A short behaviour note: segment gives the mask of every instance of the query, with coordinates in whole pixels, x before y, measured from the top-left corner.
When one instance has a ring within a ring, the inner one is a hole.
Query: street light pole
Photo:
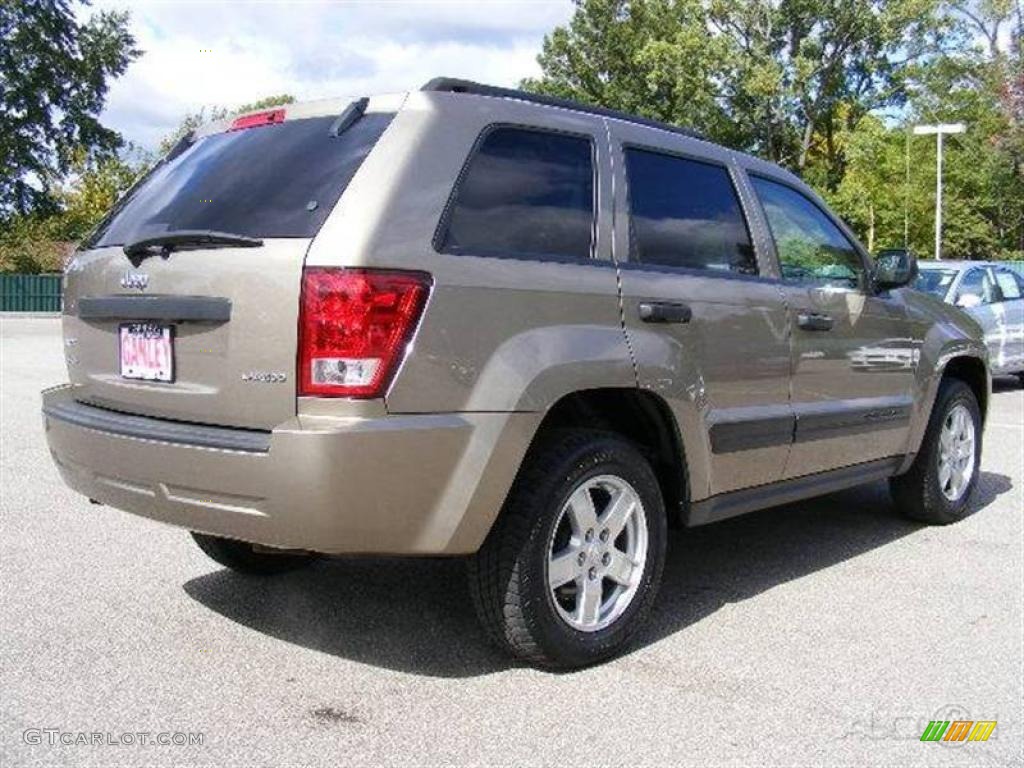
[[[965,132],[965,125],[961,123],[954,124],[918,125],[913,127],[913,134],[918,135],[928,135],[935,134],[937,138],[936,202],[935,225],[935,246],[934,257],[937,261],[941,257],[942,215],[942,177],[943,155],[943,135],[948,134],[957,134]]]
[[[941,256],[942,211],[942,170],[943,148],[943,133],[940,129],[936,135],[937,143],[936,197],[935,230],[935,259],[939,260]]]

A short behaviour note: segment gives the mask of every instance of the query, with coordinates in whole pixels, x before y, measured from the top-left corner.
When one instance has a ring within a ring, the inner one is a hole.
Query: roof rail
[[[708,140],[705,136],[694,130],[612,109],[598,106],[585,104],[569,99],[528,92],[523,90],[491,86],[457,78],[437,77],[427,82],[420,90],[424,91],[458,93],[513,99],[571,110],[626,121],[675,133],[702,140]]]

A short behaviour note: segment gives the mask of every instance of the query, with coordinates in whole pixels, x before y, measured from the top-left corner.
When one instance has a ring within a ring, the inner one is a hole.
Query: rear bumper
[[[531,413],[406,415],[375,418],[296,417],[269,432],[188,425],[161,419],[125,415],[75,402],[66,386],[43,392],[43,411],[47,442],[63,479],[74,490],[113,507],[186,528],[272,546],[332,553],[455,555],[473,552],[480,546],[498,512],[541,416]]]

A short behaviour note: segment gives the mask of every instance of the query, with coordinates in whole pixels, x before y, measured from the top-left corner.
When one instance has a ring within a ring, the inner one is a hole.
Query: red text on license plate
[[[127,378],[160,381],[173,381],[173,326],[152,323],[128,323],[120,326],[119,338],[120,350],[120,373],[122,377]]]

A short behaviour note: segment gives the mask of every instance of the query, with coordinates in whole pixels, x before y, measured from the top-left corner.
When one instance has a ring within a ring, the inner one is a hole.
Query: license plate
[[[173,381],[173,326],[153,323],[129,323],[120,325],[119,342],[120,374],[123,378],[170,382]]]

